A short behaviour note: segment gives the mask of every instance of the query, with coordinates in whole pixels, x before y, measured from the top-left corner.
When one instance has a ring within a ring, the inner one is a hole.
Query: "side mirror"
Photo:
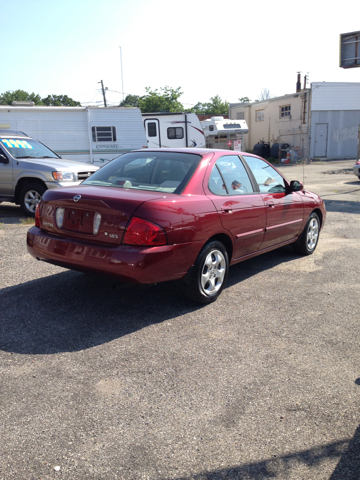
[[[4,154],[0,153],[0,163],[7,164],[9,163],[9,160]]]
[[[296,181],[294,180],[290,182],[290,192],[294,192],[301,191],[303,190],[303,186],[302,182]]]

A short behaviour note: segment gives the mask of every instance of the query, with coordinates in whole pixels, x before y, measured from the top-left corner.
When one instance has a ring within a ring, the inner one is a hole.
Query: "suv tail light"
[[[39,228],[42,228],[41,224],[40,207],[40,203],[38,203],[36,207],[35,214],[35,226]]]
[[[358,160],[357,161],[355,165],[360,165],[360,159]]]
[[[165,245],[166,243],[166,237],[165,232],[160,226],[146,220],[137,217],[133,217],[130,222],[125,232],[122,243],[132,245],[152,246]]]

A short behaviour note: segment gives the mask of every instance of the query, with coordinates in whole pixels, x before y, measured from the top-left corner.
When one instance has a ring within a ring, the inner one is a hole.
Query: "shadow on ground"
[[[115,283],[110,279],[86,275],[71,270],[0,290],[1,313],[2,317],[0,325],[0,350],[24,354],[48,354],[67,351],[78,351],[111,341],[145,327],[195,311],[201,308],[212,308],[192,303],[182,295],[180,282],[170,282],[149,286],[137,286]],[[283,262],[295,262],[300,259],[287,247],[235,265],[230,270],[227,288]]]
[[[339,459],[337,466],[329,478],[329,480],[356,480],[360,479],[360,427],[358,427],[352,439],[339,441],[298,452],[257,462],[209,472],[203,472],[187,477],[177,477],[177,480],[256,480],[275,479],[282,480],[295,478],[294,471],[301,467],[301,465],[311,468],[317,467],[321,470],[321,464],[329,460]],[[325,478],[322,474],[321,478]]]
[[[325,204],[327,212],[338,212],[349,213],[360,214],[360,202],[349,201],[337,200],[332,200],[324,199]]]

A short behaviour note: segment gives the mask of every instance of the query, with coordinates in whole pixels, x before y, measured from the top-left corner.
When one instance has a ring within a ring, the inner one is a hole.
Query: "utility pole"
[[[104,106],[107,107],[105,92],[103,84],[103,83],[102,79],[100,82],[97,83],[101,83],[103,96],[104,102]]]
[[[120,50],[120,57],[121,69],[121,73],[122,87],[123,101],[124,103],[124,93],[123,80],[123,76],[122,59],[122,51],[121,46],[119,46]]]

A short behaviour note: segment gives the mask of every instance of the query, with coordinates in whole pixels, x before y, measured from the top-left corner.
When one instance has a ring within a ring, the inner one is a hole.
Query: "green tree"
[[[134,95],[128,94],[125,98],[119,105],[121,107],[139,107],[139,101],[140,97],[138,95]]]
[[[179,86],[177,89],[173,89],[167,86],[159,89],[152,90],[148,86],[146,89],[147,94],[139,98],[139,106],[143,114],[144,113],[151,113],[164,111],[169,112],[180,112],[184,111],[183,105],[179,102],[179,98],[182,94]]]
[[[40,96],[33,93],[30,94],[24,90],[18,89],[19,90],[11,91],[7,91],[1,94],[0,95],[0,104],[3,105],[10,105],[15,101],[31,101],[35,103],[35,105],[43,105],[42,100]]]
[[[210,102],[204,103],[198,102],[191,110],[192,112],[197,114],[214,115],[223,115],[229,113],[229,104],[227,101],[223,101],[219,95],[215,95],[215,96],[210,98]]]
[[[237,100],[241,103],[251,103],[251,101],[249,97],[245,96],[246,97],[241,97]]]
[[[43,104],[47,106],[81,106],[80,102],[74,100],[66,95],[48,95],[47,97],[42,99]]]

